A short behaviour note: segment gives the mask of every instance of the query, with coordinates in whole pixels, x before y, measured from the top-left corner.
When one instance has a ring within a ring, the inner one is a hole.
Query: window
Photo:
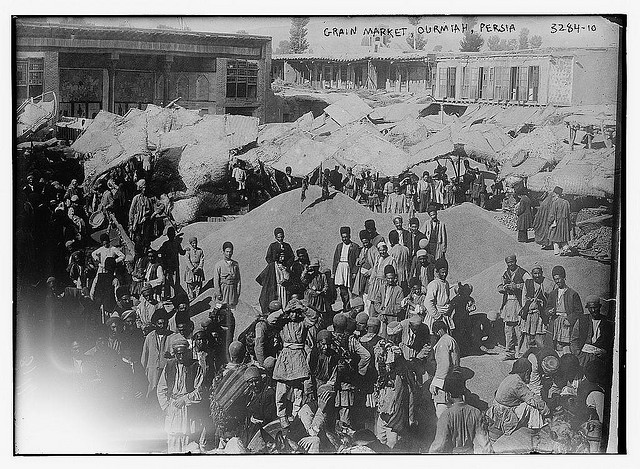
[[[340,66],[340,79],[343,84],[347,82],[347,67],[345,66]]]
[[[518,99],[518,85],[519,81],[518,76],[518,67],[511,67],[510,80],[510,90],[509,99],[514,101]]]
[[[527,101],[538,102],[539,78],[539,66],[530,66],[528,72],[528,92]]]
[[[209,82],[207,78],[203,75],[202,75],[197,78],[196,83],[196,101],[209,101]]]
[[[477,68],[472,68],[471,71],[470,97],[473,99],[477,99],[478,97],[479,83],[479,69]]]
[[[258,66],[257,62],[242,60],[229,60],[227,63],[227,89],[226,98],[246,98],[255,99],[257,96],[257,88]]]
[[[489,69],[486,67],[480,67],[478,75],[478,98],[487,98],[488,89],[487,91],[489,76]]]
[[[447,85],[448,69],[443,67],[439,69],[438,74],[438,84],[439,98],[441,99],[447,97]]]
[[[447,96],[455,100],[456,94],[456,67],[448,67],[447,72]]]
[[[16,83],[18,94],[18,99],[22,100],[32,97],[37,97],[43,93],[44,75],[44,58],[28,58],[30,59],[18,60],[16,63]]]
[[[189,100],[189,82],[187,76],[182,76],[178,78],[176,85],[176,95],[184,100]]]
[[[488,69],[488,81],[486,85],[486,95],[483,91],[483,97],[490,99],[494,99],[495,76],[495,69],[496,68],[492,67]]]
[[[518,76],[519,80],[518,85],[518,101],[527,101],[528,99],[527,94],[528,96],[528,67],[526,66],[519,67],[519,72]]]
[[[461,97],[464,98],[469,98],[469,90],[470,78],[469,69],[467,66],[463,66],[465,67],[462,67],[462,84]]]
[[[161,101],[165,100],[164,99],[164,88],[165,80],[164,75],[159,75],[156,80],[155,95],[155,99]]]

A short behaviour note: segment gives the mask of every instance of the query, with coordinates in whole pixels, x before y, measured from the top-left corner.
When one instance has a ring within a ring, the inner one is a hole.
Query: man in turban
[[[153,208],[154,206],[152,199],[146,195],[146,182],[143,178],[136,182],[138,193],[133,197],[129,211],[129,235],[134,243],[135,247],[136,253],[141,254],[149,245],[151,240]]]
[[[340,231],[342,242],[337,245],[334,254],[332,268],[333,283],[338,287],[343,306],[343,311],[349,310],[350,291],[354,283],[355,277],[357,273],[356,264],[360,251],[360,246],[351,240],[351,228],[343,226]]]
[[[379,253],[377,247],[372,245],[369,232],[366,230],[361,230],[359,236],[362,243],[362,248],[359,253],[356,263],[356,273],[352,290],[353,295],[357,297],[362,297],[364,304],[364,311],[368,313],[370,311],[371,299],[369,294],[370,288],[370,280],[373,273],[373,269],[379,257]]]
[[[410,257],[409,249],[404,245],[399,242],[399,236],[397,231],[391,231],[389,235],[389,241],[390,245],[389,254],[395,259],[397,268],[396,272],[398,277],[398,284],[402,289],[404,295],[408,294],[408,283],[411,258]]]
[[[549,241],[553,243],[554,255],[566,255],[569,251],[568,241],[570,240],[571,223],[570,222],[570,205],[568,201],[562,197],[563,192],[562,188],[556,186],[553,191],[552,198],[553,201],[551,207],[548,219],[549,227]]]
[[[520,358],[514,362],[511,372],[500,384],[497,390],[493,401],[487,411],[487,417],[491,423],[491,427],[496,433],[510,435],[517,429],[524,426],[534,430],[540,429],[544,424],[543,417],[551,413],[546,403],[528,387],[532,372],[532,363],[526,358]]]
[[[379,317],[383,325],[395,321],[404,319],[402,304],[404,296],[402,290],[397,284],[398,279],[395,268],[391,265],[388,265],[384,268],[385,284],[373,301],[375,316]]]
[[[433,256],[428,253],[426,249],[428,242],[425,237],[419,241],[419,248],[414,258],[412,259],[410,273],[410,278],[415,278],[420,281],[422,293],[425,294],[429,283],[433,280],[435,275],[434,270],[435,269]]]
[[[585,367],[590,362],[596,360],[600,360],[609,365],[612,361],[612,357],[614,337],[614,324],[608,320],[602,311],[602,304],[600,298],[595,295],[591,295],[586,298],[585,304],[588,314],[581,315],[573,326],[571,338],[571,352],[578,357],[582,366]]]
[[[368,298],[371,302],[371,306],[373,309],[373,302],[383,294],[386,285],[385,268],[390,265],[396,272],[397,265],[395,260],[396,259],[389,255],[387,244],[383,241],[380,241],[377,245],[378,257],[372,271],[369,281],[369,287]],[[367,312],[371,315],[375,315],[375,311],[371,310]]]
[[[518,265],[516,256],[513,254],[505,257],[505,262],[507,267],[502,276],[502,282],[498,287],[498,291],[502,296],[501,314],[504,324],[506,353],[505,360],[514,360],[516,357],[516,352],[519,342],[520,332],[518,329],[520,318],[520,313],[522,306],[522,291],[526,280],[531,278],[528,272]]]
[[[199,438],[202,429],[199,420],[193,411],[193,407],[201,401],[202,384],[204,375],[201,367],[198,361],[193,359],[188,341],[183,338],[173,341],[172,347],[174,358],[168,360],[160,376],[157,388],[157,396],[161,408],[165,413],[165,430],[168,436],[168,453],[184,453],[189,442],[195,438]]]
[[[572,331],[576,322],[583,314],[583,307],[579,294],[566,284],[566,270],[561,266],[555,266],[552,270],[552,275],[555,285],[554,289],[550,292],[548,300],[547,309],[549,317],[549,329],[548,333],[555,349],[559,354],[570,353],[571,351],[570,346]]]

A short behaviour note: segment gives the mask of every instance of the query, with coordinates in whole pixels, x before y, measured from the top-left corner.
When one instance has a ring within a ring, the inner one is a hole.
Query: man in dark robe
[[[568,201],[562,197],[563,191],[561,187],[555,186],[552,197],[553,201],[550,210],[548,222],[549,224],[549,241],[553,243],[554,255],[566,255],[569,251],[568,241],[570,240],[570,205]]]
[[[294,260],[294,254],[290,244],[284,241],[285,235],[284,230],[279,227],[274,230],[274,235],[276,240],[269,245],[265,258],[266,263],[276,262],[278,256],[281,251],[284,252],[285,258],[285,265],[290,266]]]
[[[528,231],[532,224],[533,219],[531,207],[531,201],[526,192],[522,191],[516,196],[519,198],[519,202],[517,206],[517,213],[518,219],[517,223],[518,237],[518,242],[528,242]]]
[[[420,248],[419,244],[421,239],[425,239],[425,234],[419,231],[419,225],[420,223],[418,218],[414,217],[409,220],[409,234],[407,238],[407,244],[405,244],[409,250],[412,259]]]
[[[602,307],[600,298],[594,295],[590,295],[586,300],[585,304],[588,314],[581,315],[573,326],[571,338],[571,350],[573,354],[577,356],[580,362],[581,366],[585,367],[590,362],[596,360],[600,360],[606,363],[610,363],[612,359],[614,336],[614,324],[607,319],[602,313]]]
[[[548,333],[550,334],[549,340],[552,340],[555,348],[558,352],[569,353],[572,329],[578,318],[583,315],[583,309],[582,302],[578,293],[566,285],[566,270],[561,266],[555,266],[552,270],[552,277],[556,285],[549,295],[547,305],[550,324]]]
[[[533,221],[533,228],[535,232],[535,239],[536,243],[542,246],[542,249],[548,249],[550,244],[549,239],[549,226],[548,219],[553,199],[552,192],[548,192],[543,194],[539,206]]]

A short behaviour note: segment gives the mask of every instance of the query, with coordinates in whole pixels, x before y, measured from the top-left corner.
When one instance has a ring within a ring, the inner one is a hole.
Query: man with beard
[[[570,353],[570,346],[572,330],[575,323],[583,314],[582,302],[578,293],[566,285],[566,270],[561,266],[555,266],[552,270],[552,276],[555,284],[554,288],[549,295],[547,308],[549,312],[550,322],[549,332],[554,348],[559,354]]]
[[[167,434],[168,453],[184,453],[190,441],[200,436],[201,428],[197,428],[198,419],[193,407],[201,401],[201,396],[203,376],[203,372],[198,361],[192,358],[189,344],[186,339],[182,338],[173,342],[172,348],[175,358],[168,360],[160,376],[157,388],[157,397],[161,408],[165,414],[165,430]]]
[[[387,245],[384,241],[380,241],[377,246],[379,256],[373,268],[369,281],[369,288],[368,297],[371,302],[371,310],[367,312],[371,315],[375,315],[375,307],[373,303],[379,300],[384,293],[386,285],[385,269],[390,266],[393,268],[393,272],[395,273],[397,266],[395,259],[389,255]]]
[[[502,277],[502,282],[498,287],[498,291],[503,297],[501,309],[501,316],[504,322],[505,334],[506,353],[505,360],[512,360],[516,359],[516,351],[519,335],[517,329],[519,321],[519,316],[522,306],[522,291],[526,280],[531,278],[527,271],[518,266],[515,254],[506,257],[505,261],[507,268]]]
[[[139,179],[136,184],[139,193],[133,197],[129,211],[129,234],[135,245],[136,253],[142,253],[149,246],[152,228],[152,223],[153,205],[152,201],[146,194],[146,181],[143,179]]]
[[[307,250],[304,248],[300,248],[296,250],[296,258],[291,267],[291,278],[292,284],[291,291],[296,294],[303,295],[307,287],[303,279],[304,274],[310,263],[310,259]]]
[[[142,289],[139,304],[135,307],[138,328],[146,335],[153,330],[154,323],[153,318],[156,313],[160,311],[165,312],[163,304],[155,299],[153,295],[153,288],[149,285],[145,285]]]
[[[544,344],[544,340],[548,327],[547,307],[549,295],[553,288],[553,283],[543,275],[543,269],[537,262],[531,269],[531,278],[524,280],[524,286],[522,290],[522,305],[521,321],[522,337],[521,344],[525,349],[535,344],[541,348]],[[531,311],[531,305],[536,303],[537,311]]]
[[[274,232],[275,241],[270,244],[266,253],[265,260],[268,264],[272,262],[276,262],[281,253],[284,253],[284,264],[288,267],[293,263],[294,259],[293,251],[290,244],[284,241],[285,237],[284,229],[277,227]]]
[[[377,232],[376,226],[374,220],[370,219],[365,221],[364,226],[365,230],[369,233],[369,237],[370,241],[373,246],[378,246],[379,242],[384,242],[384,238]]]
[[[374,311],[384,325],[394,321],[400,321],[404,318],[402,308],[402,301],[404,297],[402,290],[397,284],[397,277],[395,269],[392,265],[387,265],[384,270],[385,280],[385,284],[373,300]]]
[[[403,228],[403,219],[401,215],[397,215],[392,219],[395,229],[390,231],[389,235],[395,231],[398,235],[398,242],[407,248],[409,244],[409,231]]]
[[[421,290],[423,294],[426,294],[428,285],[434,278],[435,274],[434,258],[426,250],[427,240],[423,238],[420,241],[419,248],[411,263],[410,278],[418,279],[421,285]]]
[[[571,340],[571,352],[578,357],[580,363],[584,368],[589,363],[595,360],[600,360],[607,364],[611,362],[613,349],[614,335],[614,324],[607,319],[602,313],[602,306],[600,298],[594,295],[587,296],[585,304],[588,314],[582,314],[573,326]]]
[[[425,234],[419,231],[419,222],[418,218],[414,217],[409,220],[409,234],[407,238],[407,243],[405,244],[409,250],[411,258],[414,258],[417,252],[420,248],[420,241],[425,238]]]
[[[141,359],[141,363],[146,371],[148,381],[147,398],[148,404],[152,407],[157,406],[156,393],[156,388],[162,372],[167,361],[171,356],[171,342],[169,338],[171,331],[167,329],[167,322],[165,311],[156,311],[151,320],[155,327],[145,338]]]
[[[357,297],[362,297],[364,304],[364,312],[369,312],[371,303],[369,294],[370,286],[369,284],[373,269],[379,257],[379,253],[376,247],[371,244],[370,235],[367,230],[361,230],[359,236],[362,242],[362,248],[356,261],[356,273],[354,283],[352,290],[353,295]]]
[[[563,192],[562,188],[556,186],[553,191],[552,196],[553,201],[550,208],[548,220],[549,226],[549,242],[553,244],[554,255],[567,255],[569,251],[568,241],[570,240],[571,223],[570,222],[570,205],[568,201],[562,197]]]

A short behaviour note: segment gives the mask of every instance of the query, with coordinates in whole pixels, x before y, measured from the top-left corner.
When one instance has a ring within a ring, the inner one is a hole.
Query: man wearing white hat
[[[136,247],[136,252],[142,252],[150,242],[151,220],[153,212],[153,205],[152,201],[146,194],[146,180],[140,179],[136,184],[139,193],[133,197],[129,212],[129,234]]]

